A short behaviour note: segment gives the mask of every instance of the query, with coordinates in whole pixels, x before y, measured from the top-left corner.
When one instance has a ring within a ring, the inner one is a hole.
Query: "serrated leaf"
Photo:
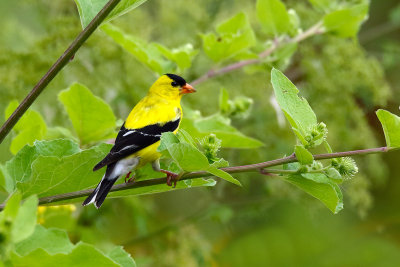
[[[85,28],[103,7],[107,4],[108,0],[74,0],[77,6],[81,21],[82,27]],[[148,0],[122,0],[110,13],[103,22],[106,22],[116,18],[134,9],[142,4]]]
[[[295,148],[295,153],[296,157],[301,164],[304,165],[312,164],[314,159],[313,160],[313,156],[304,146],[296,145]]]
[[[148,43],[134,36],[127,34],[117,27],[110,24],[105,24],[100,28],[117,43],[126,50],[130,53],[142,63],[158,74],[161,75],[165,73],[174,72],[174,67],[173,63],[165,59],[163,55],[160,51],[159,46],[154,43]]]
[[[31,196],[23,202],[18,211],[18,213],[12,225],[11,236],[13,242],[16,243],[25,239],[31,235],[34,231],[36,223],[37,218],[36,211],[37,213],[38,198],[35,196]]]
[[[116,119],[109,105],[100,98],[92,94],[92,93],[88,88],[83,85],[78,83],[74,83],[67,89],[60,92],[58,96],[59,99],[62,103],[67,112],[82,145],[102,140],[109,137],[115,131]]]
[[[304,191],[319,200],[335,214],[343,209],[343,196],[339,186],[323,174],[315,173],[300,174],[289,175],[285,180],[291,183]]]
[[[18,134],[13,139],[11,143],[10,150],[14,155],[23,147],[28,144],[32,145],[35,140],[40,140],[44,138],[47,132],[47,127],[45,122],[41,114],[36,111],[32,110],[28,110],[21,118],[14,127],[13,130]],[[16,101],[11,101],[5,111],[5,119],[7,119],[13,112],[17,107],[19,103]]]
[[[155,47],[157,47],[160,52],[161,53],[169,60],[173,62],[178,66],[179,72],[181,72],[186,69],[191,67],[192,62],[193,58],[197,55],[198,51],[193,49],[193,45],[189,43],[174,49],[169,49],[166,47],[158,43],[154,43]]]
[[[280,0],[258,0],[256,6],[258,19],[263,27],[263,30],[268,34],[276,36],[283,34],[288,32],[290,28],[290,18],[285,6]]]
[[[349,37],[355,37],[357,34],[363,21],[367,18],[369,5],[367,4],[361,4],[348,8],[334,11],[328,14],[324,18],[324,25],[327,31],[344,38]]]
[[[256,39],[253,31],[249,23],[246,15],[242,12],[224,22],[219,25],[216,30],[218,34],[218,36],[212,33],[205,34],[201,35],[203,42],[203,48],[206,53],[213,61],[217,62],[233,57],[239,53],[242,52],[256,44]]]
[[[16,183],[23,182],[31,178],[31,166],[34,160],[39,156],[50,156],[59,157],[71,155],[79,152],[80,150],[78,144],[70,140],[60,139],[56,140],[46,141],[36,141],[33,146],[26,146],[17,153],[11,160],[7,162],[4,168],[7,173],[8,177],[7,181],[8,181],[7,189],[11,192],[14,188]]]
[[[30,177],[17,184],[17,188],[20,190],[24,197],[35,194],[41,197],[87,189],[92,187],[97,184],[104,172],[92,172],[93,166],[97,163],[109,152],[111,145],[107,144],[101,144],[99,145],[72,155],[62,157],[50,156],[45,156],[39,155],[32,163],[31,169],[32,169]]]
[[[387,145],[390,148],[400,148],[400,117],[396,116],[396,115],[391,113],[388,111],[380,109],[376,113],[382,125]]]
[[[318,10],[321,10],[325,12],[328,12],[335,3],[334,1],[328,0],[309,0],[309,1],[312,5],[312,6]]]
[[[289,122],[293,128],[299,130],[295,133],[300,132],[303,137],[306,135],[306,131],[317,124],[317,120],[316,116],[314,112],[308,103],[306,99],[298,96],[299,91],[296,87],[283,73],[278,70],[274,68],[271,72],[271,82],[273,86],[277,102],[281,108]]]

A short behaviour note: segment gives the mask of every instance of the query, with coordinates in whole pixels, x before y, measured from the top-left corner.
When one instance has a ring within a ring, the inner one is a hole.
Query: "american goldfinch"
[[[98,208],[101,206],[111,188],[121,175],[128,173],[129,177],[130,171],[141,167],[150,162],[154,170],[163,172],[167,174],[167,184],[171,186],[171,180],[175,178],[173,173],[160,169],[159,160],[161,155],[157,150],[160,143],[161,134],[165,132],[177,132],[182,116],[182,109],[180,103],[181,97],[185,94],[197,91],[181,77],[173,74],[165,74],[158,79],[151,87],[147,95],[133,108],[125,122],[122,126],[116,138],[115,143],[108,155],[93,168],[93,172],[107,166],[106,172],[100,182],[95,189],[81,205],[85,206],[92,203]]]

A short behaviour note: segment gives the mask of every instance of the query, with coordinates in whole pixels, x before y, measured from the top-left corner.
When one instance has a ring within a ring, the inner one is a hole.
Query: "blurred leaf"
[[[165,59],[163,54],[160,50],[160,45],[153,43],[147,43],[143,40],[131,35],[126,34],[122,30],[117,27],[110,24],[105,24],[100,28],[117,43],[148,67],[153,71],[160,75],[166,73],[173,72],[173,63]],[[183,60],[180,64],[185,64]]]
[[[321,11],[327,12],[331,9],[332,5],[336,3],[335,1],[327,0],[309,0],[309,1],[312,5],[312,6],[318,10],[323,10]]]
[[[191,67],[192,62],[193,58],[197,55],[198,51],[193,49],[193,45],[189,43],[177,48],[171,50],[164,46],[158,43],[154,43],[155,47],[157,47],[160,52],[169,60],[175,63],[179,69],[180,72]]]
[[[120,246],[116,246],[116,247],[111,250],[111,251],[107,253],[107,256],[117,263],[121,266],[126,267],[136,267],[136,266],[135,262],[127,252]]]
[[[74,246],[70,241],[67,234],[65,230],[57,229],[47,229],[42,226],[38,224],[34,230],[33,234],[28,238],[20,242],[15,245],[15,252],[21,256],[25,256],[37,249],[42,249],[51,255],[59,253],[64,253],[66,254],[71,252]]]
[[[64,107],[67,112],[77,134],[82,144],[86,144],[102,140],[108,138],[114,131],[116,123],[116,119],[109,105],[100,98],[92,94],[88,88],[83,85],[78,83],[74,83],[67,89],[59,93],[59,100],[63,103]]]
[[[289,122],[294,129],[296,134],[301,134],[301,136],[306,137],[307,131],[317,124],[317,120],[315,114],[308,103],[306,99],[298,96],[299,91],[296,87],[283,73],[276,69],[272,69],[271,74],[271,80],[274,90],[277,101]]]
[[[15,243],[23,240],[30,236],[34,231],[36,223],[37,213],[38,198],[35,196],[31,196],[22,203],[19,208],[18,213],[13,223],[11,233],[12,241]]]
[[[15,155],[21,148],[27,144],[32,145],[35,140],[43,139],[47,131],[47,127],[45,122],[42,116],[36,111],[32,110],[28,110],[21,118],[14,127],[13,130],[18,134],[13,139],[11,143],[10,150]],[[18,106],[20,104],[16,101],[11,101],[5,111],[5,119],[7,119],[14,111]]]
[[[219,105],[220,111],[222,114],[226,114],[228,113],[230,109],[229,102],[229,95],[228,91],[224,88],[221,88],[219,96]]]
[[[400,4],[398,5],[394,8],[394,9],[390,11],[390,16],[389,14],[390,20],[391,22],[396,25],[400,25]]]
[[[328,32],[332,32],[340,37],[355,37],[357,34],[363,21],[367,18],[369,5],[367,4],[359,4],[349,8],[338,10],[328,14],[324,18],[324,25]]]
[[[313,163],[313,156],[307,149],[300,145],[296,145],[295,148],[295,153],[296,157],[301,164],[304,165],[308,165]]]
[[[91,245],[83,243],[79,243],[75,245],[71,252],[67,254],[63,253],[51,254],[40,248],[37,249],[24,256],[20,256],[14,252],[11,258],[14,265],[17,266],[28,266],[32,267],[51,266],[65,267],[70,266],[75,266],[77,262],[81,266],[89,267],[108,266],[122,266],[115,262],[98,250]]]
[[[307,193],[314,197],[318,199],[335,214],[343,209],[343,197],[340,189],[338,185],[332,181],[326,176],[324,174],[316,173],[307,173],[302,175],[297,174],[286,177],[285,180],[295,185]]]
[[[383,130],[384,132],[387,145],[390,148],[400,148],[400,117],[396,116],[396,115],[391,113],[388,111],[380,109],[376,113],[382,125]]]
[[[82,27],[85,28],[97,14],[110,0],[75,0],[79,13],[81,21]],[[109,21],[118,17],[134,9],[142,4],[148,0],[121,0],[121,2],[114,8],[103,22]]]
[[[204,34],[201,36],[203,40],[203,48],[206,53],[213,61],[218,62],[230,58],[247,49],[255,45],[256,39],[253,31],[249,23],[246,15],[242,12],[233,17],[217,26],[216,30],[218,34],[218,36],[212,33]]]
[[[268,34],[276,36],[286,33],[289,31],[291,25],[290,22],[290,18],[285,6],[280,0],[258,0],[256,8],[257,10],[257,16],[262,26],[264,31]]]

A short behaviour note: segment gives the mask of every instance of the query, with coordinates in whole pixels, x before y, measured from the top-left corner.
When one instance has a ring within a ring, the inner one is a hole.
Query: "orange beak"
[[[180,88],[180,93],[181,95],[191,93],[197,92],[196,91],[190,84],[186,83],[185,85]]]

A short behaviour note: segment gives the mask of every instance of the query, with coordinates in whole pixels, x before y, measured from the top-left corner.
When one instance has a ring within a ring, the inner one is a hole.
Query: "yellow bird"
[[[182,95],[197,91],[181,77],[174,74],[165,74],[158,79],[151,87],[147,95],[133,108],[124,124],[121,127],[114,144],[108,155],[93,168],[93,172],[106,166],[108,167],[102,179],[95,189],[81,205],[85,206],[92,203],[98,208],[102,205],[111,188],[121,175],[128,173],[129,177],[130,171],[143,166],[148,163],[152,164],[153,169],[167,174],[167,184],[172,185],[171,180],[175,178],[174,174],[168,171],[160,169],[159,160],[161,155],[157,150],[160,143],[161,134],[165,132],[177,132],[182,118],[182,109],[180,103]]]

